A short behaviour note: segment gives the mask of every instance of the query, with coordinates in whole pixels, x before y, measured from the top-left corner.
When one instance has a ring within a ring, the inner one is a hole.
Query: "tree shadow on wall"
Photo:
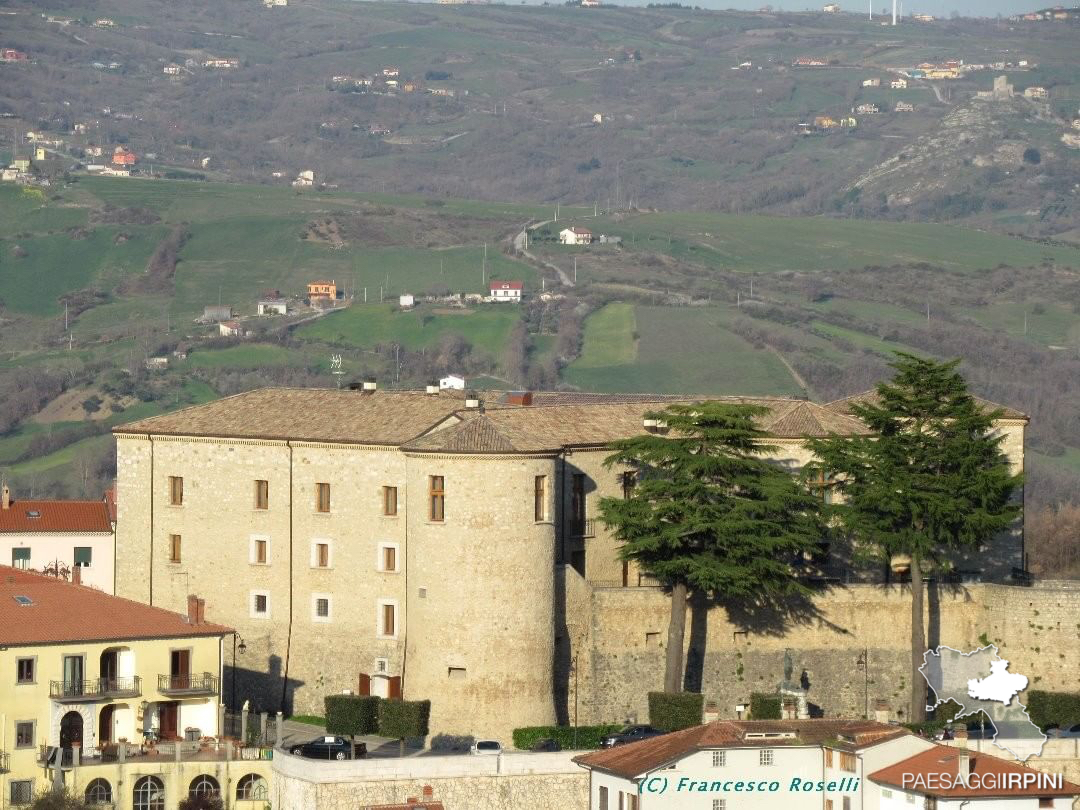
[[[258,668],[254,661],[248,662],[242,657],[237,658],[234,666],[224,665],[223,670],[223,699],[232,712],[239,711],[245,701],[250,701],[250,710],[258,712],[272,712],[282,711],[287,717],[293,713],[295,691],[305,683],[297,678],[284,678],[282,657],[270,654],[266,660],[265,668]]]

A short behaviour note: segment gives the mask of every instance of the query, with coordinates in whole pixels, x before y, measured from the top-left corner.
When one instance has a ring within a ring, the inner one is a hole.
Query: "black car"
[[[289,749],[291,754],[308,758],[321,759],[346,760],[350,758],[350,740],[339,736],[322,736],[308,742],[293,746]],[[361,742],[355,744],[353,751],[355,759],[367,756],[366,743]]]
[[[601,748],[609,748],[655,737],[665,733],[647,725],[632,725],[623,728],[620,732],[606,736],[601,741]]]
[[[530,750],[534,752],[558,752],[562,750],[559,742],[553,738],[543,738],[536,741],[532,746]]]

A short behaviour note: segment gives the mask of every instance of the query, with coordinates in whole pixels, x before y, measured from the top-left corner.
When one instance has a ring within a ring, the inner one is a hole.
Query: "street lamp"
[[[856,662],[857,669],[864,673],[864,719],[868,719],[868,680],[869,666],[868,651],[865,647]]]
[[[231,675],[231,697],[230,704],[234,711],[236,706],[236,655],[238,651],[243,656],[246,652],[247,646],[243,638],[234,631],[233,636],[232,670]]]

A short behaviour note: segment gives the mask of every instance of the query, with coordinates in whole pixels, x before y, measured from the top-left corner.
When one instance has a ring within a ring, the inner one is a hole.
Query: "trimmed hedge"
[[[373,734],[379,732],[379,706],[381,699],[376,696],[336,695],[326,695],[324,700],[326,723],[326,731],[330,734],[353,736]]]
[[[1052,726],[1067,728],[1080,722],[1080,693],[1059,693],[1036,690],[1032,690],[1027,693],[1027,707],[1029,716],[1034,723],[1044,730]]]
[[[750,707],[750,718],[756,720],[776,720],[781,719],[782,715],[781,699],[778,695],[766,693],[753,693],[751,696]]]
[[[377,715],[378,725],[378,732],[381,736],[399,739],[426,737],[429,733],[429,721],[431,704],[430,700],[416,701],[392,700],[381,700],[378,705]]]
[[[602,737],[621,731],[623,725],[608,725],[578,726],[576,730],[577,741],[575,746],[575,729],[571,726],[548,726],[514,728],[512,735],[514,748],[528,752],[537,741],[547,738],[555,739],[563,750],[590,750],[599,748]]]
[[[704,694],[688,692],[672,693],[662,692],[648,692],[649,724],[659,730],[666,732],[676,731],[702,724],[704,700]]]

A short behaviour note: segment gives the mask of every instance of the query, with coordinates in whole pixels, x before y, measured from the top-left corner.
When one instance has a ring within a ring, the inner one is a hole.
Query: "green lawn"
[[[264,344],[241,344],[229,348],[193,351],[186,362],[192,367],[257,369],[272,366],[296,365],[302,362],[302,354],[280,346]]]
[[[519,306],[509,304],[489,304],[476,309],[450,311],[446,314],[436,314],[432,307],[424,306],[405,312],[396,311],[396,306],[389,304],[358,304],[341,311],[327,315],[296,330],[297,337],[350,347],[367,348],[382,343],[396,342],[411,350],[432,346],[446,335],[457,334],[471,345],[498,354],[520,316]]]
[[[646,306],[634,307],[632,317],[610,307],[628,307],[623,303],[608,306],[587,318],[582,358],[567,367],[564,373],[566,381],[582,389],[605,392],[651,392],[721,394],[780,395],[802,393],[800,389],[778,357],[768,350],[757,349],[723,326],[731,313],[719,308],[685,308]],[[616,361],[606,365],[592,365],[596,360],[606,358]],[[635,328],[639,336],[635,354],[633,350]]]
[[[1000,302],[983,308],[963,310],[965,314],[986,328],[1015,337],[1026,337],[1030,340],[1045,345],[1074,347],[1080,344],[1080,315],[1075,314],[1071,306],[1015,302]],[[1025,312],[1026,316],[1026,333],[1025,328]]]

